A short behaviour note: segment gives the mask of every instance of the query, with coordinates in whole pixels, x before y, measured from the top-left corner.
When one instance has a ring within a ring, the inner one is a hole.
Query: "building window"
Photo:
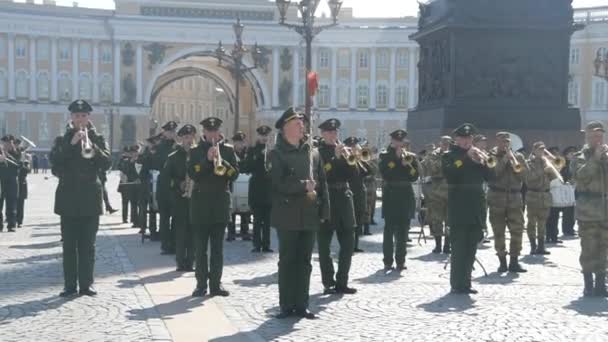
[[[28,96],[28,76],[27,72],[21,70],[16,73],[16,84],[15,88],[16,92],[16,97],[21,99],[29,97]]]
[[[101,50],[100,48],[101,58],[100,57],[102,64],[110,64],[112,61],[112,50],[111,46],[107,45],[102,45]]]
[[[349,69],[350,67],[350,54],[348,50],[340,50],[338,54],[338,64],[340,69]]]
[[[575,107],[579,105],[579,85],[577,80],[571,80],[568,85],[568,101],[570,105]]]
[[[170,112],[169,114],[172,118],[175,114],[175,103],[174,105],[173,103],[169,105]]]
[[[186,115],[185,110],[185,106],[184,104],[180,104],[180,111],[179,115],[180,117],[184,117]]]
[[[329,68],[330,66],[330,51],[326,49],[322,49],[320,52],[319,63],[320,68]]]
[[[338,103],[339,107],[348,107],[350,102],[350,82],[347,80],[342,80],[339,82],[339,86],[337,90],[338,96]]]
[[[383,50],[384,51],[380,51],[377,56],[377,67],[380,69],[387,69],[389,66],[389,59],[387,51]]]
[[[70,59],[70,42],[66,40],[61,40],[59,43],[59,59],[62,61],[66,61]]]
[[[359,68],[365,69],[369,67],[369,52],[366,50],[362,50],[364,51],[359,51],[358,56],[359,64]]]
[[[376,104],[378,108],[386,108],[388,103],[388,93],[387,86],[383,84],[381,84],[377,86],[376,93]]]
[[[318,107],[323,108],[328,108],[330,104],[330,89],[328,85],[326,84],[321,84],[319,88],[318,99],[317,97],[318,103]]]
[[[580,56],[580,50],[579,48],[571,47],[570,52],[570,64],[573,65],[577,65],[579,64]]]
[[[49,99],[49,76],[47,72],[41,72],[38,74],[37,87],[37,94],[40,99],[47,100]]]
[[[404,69],[408,68],[409,64],[409,54],[408,50],[400,50],[398,53],[398,67],[402,69]]]
[[[86,42],[81,42],[79,48],[79,54],[80,60],[85,62],[89,62],[91,57],[91,47],[90,43]]]
[[[79,98],[87,100],[90,100],[92,97],[92,86],[91,77],[87,74],[81,74],[79,80]]]
[[[112,93],[113,89],[112,78],[109,74],[104,74],[101,79],[100,90],[100,98],[102,102],[110,103],[112,100],[113,95]]]
[[[49,41],[45,39],[42,39],[37,41],[37,46],[36,51],[38,61],[39,60],[48,60],[49,58]]]
[[[24,39],[17,39],[16,42],[15,53],[17,58],[25,58],[26,56],[27,41]]]
[[[5,71],[4,70],[0,70],[0,98],[6,98],[7,96],[7,76]]]
[[[194,104],[190,104],[190,113],[191,120],[192,122],[192,118],[194,117],[195,110],[195,108]]]
[[[70,101],[72,97],[71,94],[71,81],[70,76],[66,73],[62,73],[59,75],[58,84],[58,95],[61,101]]]
[[[42,142],[48,142],[50,137],[48,127],[48,117],[47,113],[44,113],[41,119],[38,124],[38,140]]]
[[[594,107],[599,108],[600,108],[606,105],[606,92],[605,83],[602,79],[602,81],[596,81],[593,88],[593,103]]]
[[[368,108],[369,106],[369,88],[367,84],[360,84],[357,89],[357,102],[358,108]]]
[[[396,89],[396,107],[399,108],[407,108],[408,103],[408,90],[407,86],[403,85],[398,85]]]

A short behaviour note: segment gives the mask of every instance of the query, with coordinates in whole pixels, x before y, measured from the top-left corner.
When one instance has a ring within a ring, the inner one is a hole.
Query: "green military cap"
[[[236,142],[237,141],[244,141],[246,137],[246,135],[245,133],[241,131],[237,131],[232,138],[232,140]]]
[[[496,133],[496,138],[498,139],[511,140],[510,133],[502,131]]]
[[[341,124],[340,120],[339,120],[335,118],[332,118],[325,121],[317,127],[323,131],[332,131],[337,130],[340,128]]]
[[[93,110],[91,106],[87,101],[80,99],[73,101],[68,107],[68,111],[71,113],[89,113]]]
[[[351,137],[353,136],[349,137],[344,140],[344,144],[347,146],[353,146],[359,143],[360,141],[360,139],[356,137]]]
[[[257,133],[262,136],[267,136],[272,130],[272,128],[266,125],[259,126],[256,130]]]
[[[290,107],[282,114],[280,118],[276,121],[275,126],[276,129],[282,129],[284,125],[288,122],[293,120],[296,119],[304,120],[304,116],[300,113],[295,111],[293,107]]]
[[[476,135],[477,131],[476,127],[472,124],[468,123],[464,123],[453,131],[453,135],[459,137],[468,137]]]
[[[534,143],[533,144],[533,148],[534,150],[539,149],[545,149],[546,147],[545,143],[541,141],[539,141]]]
[[[164,124],[161,128],[166,131],[173,131],[177,128],[178,124],[174,121],[168,121],[168,122]]]
[[[406,131],[402,129],[397,129],[399,130],[396,130],[391,133],[390,132],[390,137],[393,139],[401,141],[404,141],[407,136],[407,132]]]
[[[201,121],[200,123],[205,129],[210,130],[218,130],[221,126],[223,122],[222,120],[216,117],[208,117]]]
[[[586,126],[586,128],[584,132],[596,132],[594,131],[606,132],[602,123],[598,121],[590,121]]]
[[[187,124],[182,127],[181,127],[177,133],[179,137],[187,135],[196,134],[196,129],[193,125],[189,124]]]

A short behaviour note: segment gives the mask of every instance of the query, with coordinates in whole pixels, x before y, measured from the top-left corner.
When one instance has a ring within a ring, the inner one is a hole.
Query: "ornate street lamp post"
[[[242,39],[242,35],[244,30],[244,26],[241,22],[239,17],[233,27],[236,39],[231,51],[228,54],[220,41],[216,50],[215,51],[215,56],[218,60],[218,65],[227,69],[231,74],[235,81],[234,116],[234,130],[235,134],[239,130],[240,108],[240,86],[246,73],[257,68],[260,64],[262,56],[261,51],[256,42],[251,51],[254,64],[252,67],[248,67],[243,64],[243,59],[249,51],[244,45]],[[223,64],[224,60],[228,62],[226,65]]]
[[[311,116],[312,100],[309,85],[309,79],[308,74],[311,70],[312,66],[312,41],[317,35],[325,29],[338,25],[338,17],[342,4],[342,0],[329,0],[328,3],[331,14],[332,23],[328,24],[315,26],[315,13],[321,0],[301,0],[297,3],[297,7],[300,14],[301,24],[286,23],[286,18],[288,9],[291,4],[291,0],[276,0],[276,5],[279,11],[280,19],[279,24],[293,30],[299,34],[306,43],[306,57],[305,61],[306,65],[305,104],[305,113],[309,120]]]

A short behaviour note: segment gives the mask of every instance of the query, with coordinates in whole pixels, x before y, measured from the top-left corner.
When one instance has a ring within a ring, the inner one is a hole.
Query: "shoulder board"
[[[169,154],[168,153],[168,157],[171,157],[178,153],[178,152],[181,150],[177,149],[175,150]]]
[[[380,154],[388,154],[388,150],[386,149],[384,149],[380,151]]]
[[[234,148],[233,145],[229,144],[230,143],[226,143],[222,145],[225,147],[232,148]]]

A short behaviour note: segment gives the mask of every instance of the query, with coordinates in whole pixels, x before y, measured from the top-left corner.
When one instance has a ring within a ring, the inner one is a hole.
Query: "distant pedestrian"
[[[39,159],[37,155],[35,153],[32,157],[32,167],[33,173],[37,174],[39,171]]]

